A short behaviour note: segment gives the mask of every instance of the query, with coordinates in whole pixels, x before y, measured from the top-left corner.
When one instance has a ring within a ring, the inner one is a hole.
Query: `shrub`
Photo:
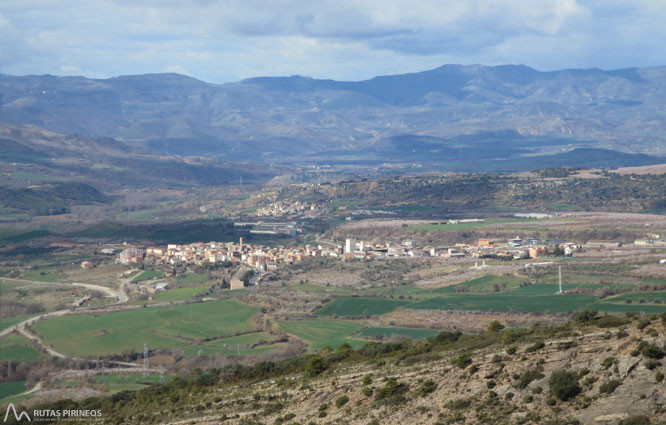
[[[306,364],[305,369],[305,376],[312,377],[318,375],[323,372],[326,368],[325,361],[321,356],[317,355],[312,355]]]
[[[635,415],[624,419],[619,422],[618,425],[650,425],[651,423],[650,419],[646,416],[642,415]]]
[[[597,310],[589,309],[585,309],[580,311],[574,316],[574,321],[578,322],[579,323],[586,323],[595,320],[597,317]]]
[[[648,326],[650,325],[651,321],[647,318],[641,318],[637,323],[637,329],[642,330]]]
[[[517,350],[515,346],[511,346],[513,347],[509,347],[506,349],[506,353],[509,355],[512,355],[516,353]]]
[[[516,386],[517,388],[521,389],[525,389],[532,381],[540,379],[546,375],[537,370],[529,370],[524,373],[520,378]]]
[[[648,370],[652,370],[656,368],[662,364],[655,359],[649,358],[651,359],[648,359],[645,365],[645,366]]]
[[[468,399],[463,399],[465,398],[461,399],[451,400],[444,405],[444,407],[453,410],[461,410],[466,409],[471,405],[471,401]]]
[[[336,406],[337,408],[341,408],[343,406],[349,401],[349,397],[346,395],[344,395],[336,399]]]
[[[367,397],[370,397],[373,393],[373,389],[369,387],[364,387],[362,390],[362,394]]]
[[[523,402],[526,403],[531,403],[533,400],[533,396],[531,395],[526,395],[525,397],[524,395]]]
[[[644,346],[641,350],[641,354],[647,358],[656,359],[662,358],[664,355],[663,351],[655,344],[653,342],[652,344],[648,344]]]
[[[376,400],[382,402],[386,404],[393,405],[400,404],[406,401],[405,395],[409,389],[409,385],[407,384],[398,382],[396,378],[394,377],[388,379],[384,387],[378,391],[375,396]]]
[[[616,359],[615,357],[606,357],[602,362],[602,367],[607,370],[608,369],[615,363]]]
[[[503,325],[497,320],[493,320],[489,325],[487,329],[489,331],[487,332],[496,333],[504,329],[504,325]]]
[[[664,374],[660,371],[659,371],[655,374],[655,378],[656,382],[660,382],[664,380]]]
[[[486,384],[488,389],[492,389],[496,386],[496,382],[493,380],[488,380]]]
[[[434,392],[437,387],[437,385],[432,379],[428,379],[422,384],[419,390],[419,395],[423,397],[424,397],[433,392]]]
[[[614,392],[616,388],[623,384],[622,383],[622,382],[618,380],[612,380],[602,384],[599,389],[599,392],[603,394],[610,394]]]
[[[289,413],[284,416],[284,420],[290,420],[297,416],[293,413]]]
[[[575,373],[561,369],[553,372],[548,382],[551,393],[561,401],[567,401],[577,396],[581,392],[581,388],[578,382],[578,375]]]
[[[436,343],[450,343],[458,341],[458,340],[462,335],[462,333],[458,331],[454,332],[443,331],[439,333],[435,339]]]
[[[530,353],[535,352],[545,347],[545,343],[542,341],[537,341],[531,346],[526,349],[526,352]]]
[[[456,366],[460,368],[460,369],[464,369],[473,362],[472,361],[472,360],[468,354],[464,353],[459,355],[455,362]]]
[[[371,384],[372,382],[372,376],[371,374],[367,374],[363,377],[362,382],[362,384],[365,386],[367,386]]]

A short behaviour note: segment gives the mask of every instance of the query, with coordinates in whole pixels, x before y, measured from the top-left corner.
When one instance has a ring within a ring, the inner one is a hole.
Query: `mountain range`
[[[15,124],[28,124],[60,132],[100,138],[111,138],[150,153],[189,156],[207,156],[234,161],[253,161],[300,164],[307,163],[352,163],[377,164],[409,161],[453,169],[469,170],[456,164],[480,161],[508,161],[498,169],[509,169],[523,158],[566,153],[578,148],[598,148],[653,156],[647,162],[665,162],[666,147],[666,67],[636,68],[607,71],[596,69],[574,69],[544,73],[522,65],[481,66],[448,65],[418,73],[375,77],[369,80],[354,82],[315,79],[301,76],[252,78],[233,83],[212,84],[179,74],[151,74],[99,79],[81,77],[31,76],[0,76],[0,121]]]

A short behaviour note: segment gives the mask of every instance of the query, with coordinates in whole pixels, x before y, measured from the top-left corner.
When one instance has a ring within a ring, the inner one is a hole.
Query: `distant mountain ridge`
[[[414,147],[410,160],[443,163],[460,140],[469,150],[495,146],[496,137],[482,138],[486,134],[504,134],[502,140],[509,150],[498,151],[497,159],[516,159],[525,154],[555,154],[578,148],[601,148],[666,157],[666,67],[634,68],[615,70],[581,69],[541,72],[523,65],[479,66],[446,65],[429,71],[377,77],[357,82],[315,79],[307,77],[259,77],[226,84],[212,84],[179,74],[148,74],[96,80],[82,77],[28,76],[0,76],[0,121],[35,125],[52,130],[98,137],[110,137],[156,153],[165,154],[216,156],[228,160],[292,162],[337,160],[395,162],[409,145],[394,150],[396,137],[402,140],[427,140],[427,146]],[[476,139],[474,146],[465,145],[469,139]]]

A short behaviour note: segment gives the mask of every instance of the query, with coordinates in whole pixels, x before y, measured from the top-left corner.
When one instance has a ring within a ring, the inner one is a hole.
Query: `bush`
[[[489,331],[487,332],[496,333],[504,329],[504,325],[503,325],[497,320],[493,320],[489,325],[487,329]]]
[[[453,410],[461,410],[466,409],[471,405],[471,401],[468,399],[466,399],[462,398],[464,399],[450,400],[450,401],[446,403],[444,407]]]
[[[362,382],[362,384],[365,386],[367,386],[371,384],[372,382],[372,376],[371,374],[367,374],[363,377]]]
[[[432,379],[428,379],[422,384],[419,390],[419,396],[424,397],[433,392],[434,392],[437,387],[437,385]]]
[[[370,397],[373,393],[373,389],[369,387],[364,387],[362,390],[362,394],[367,397]]]
[[[663,357],[664,355],[663,351],[655,344],[653,342],[652,344],[648,344],[644,346],[641,350],[641,354],[645,357],[653,359],[658,359]]]
[[[321,356],[317,355],[312,355],[306,364],[305,369],[305,376],[312,377],[318,375],[323,372],[326,368],[325,361]]]
[[[602,362],[602,367],[607,370],[608,369],[614,364],[616,360],[615,357],[606,357]]]
[[[599,389],[599,392],[603,394],[610,394],[614,392],[616,388],[622,385],[622,382],[618,380],[611,380],[601,385]]]
[[[531,346],[526,349],[526,352],[530,353],[535,352],[545,347],[545,343],[542,341],[537,341]]]
[[[561,401],[566,401],[574,398],[581,392],[581,388],[578,382],[578,375],[575,373],[561,369],[553,372],[548,382],[551,393]]]
[[[341,408],[343,406],[349,401],[349,397],[346,395],[344,395],[336,399],[336,406],[337,408]]]
[[[635,415],[624,419],[619,422],[618,425],[650,425],[651,423],[650,419],[646,416],[640,415]]]
[[[521,389],[525,389],[532,381],[540,379],[546,375],[537,370],[529,370],[524,373],[520,378],[516,386],[517,388]]]
[[[472,361],[472,360],[468,354],[464,353],[459,355],[455,362],[456,366],[460,368],[460,369],[464,369],[473,362]]]
[[[435,339],[436,343],[450,343],[458,341],[458,340],[462,335],[462,333],[458,331],[454,332],[443,331],[439,333]]]
[[[645,318],[641,318],[637,323],[637,329],[642,330],[645,328],[650,325],[651,321],[649,319]]]
[[[388,379],[384,387],[378,391],[375,396],[375,399],[385,404],[393,405],[400,404],[406,401],[405,395],[409,389],[409,385],[407,384],[398,382],[396,378],[393,377]]]
[[[578,322],[579,323],[585,323],[590,322],[596,319],[598,314],[597,310],[589,309],[585,309],[580,311],[574,316],[574,321]]]

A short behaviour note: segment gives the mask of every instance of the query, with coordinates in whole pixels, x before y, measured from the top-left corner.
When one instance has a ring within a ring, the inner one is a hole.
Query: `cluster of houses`
[[[309,245],[287,248],[283,246],[271,247],[244,243],[242,238],[237,242],[216,242],[184,244],[170,244],[165,247],[131,248],[124,249],[117,255],[120,263],[136,263],[149,259],[156,264],[175,266],[195,266],[204,264],[229,263],[250,266],[242,269],[269,272],[283,264],[291,264],[299,262],[308,257],[333,257],[345,260],[351,259],[429,257],[458,258],[495,258],[513,260],[536,258],[552,254],[570,256],[582,249],[616,249],[622,245],[616,242],[600,241],[590,241],[583,245],[565,241],[543,240],[517,237],[512,239],[481,238],[474,244],[458,244],[436,247],[429,246],[421,247],[413,240],[404,240],[400,243],[374,243],[348,238],[343,245]],[[638,240],[635,245],[663,244],[662,238],[654,238],[658,241],[647,243]],[[242,277],[236,277],[239,283]]]
[[[258,208],[256,212],[256,216],[275,217],[279,217],[289,215],[297,215],[315,212],[318,210],[317,204],[297,201],[293,202],[281,201],[277,201],[266,206]]]
[[[432,257],[455,258],[465,257],[478,258],[494,258],[517,259],[535,258],[556,252],[562,255],[571,256],[575,252],[581,249],[580,245],[571,242],[561,241],[544,241],[532,238],[522,239],[518,237],[508,240],[482,238],[475,244],[467,244],[459,243],[451,246],[435,247],[428,246],[419,248],[413,240],[405,240],[400,244],[374,244],[347,238],[341,258],[403,257]]]

